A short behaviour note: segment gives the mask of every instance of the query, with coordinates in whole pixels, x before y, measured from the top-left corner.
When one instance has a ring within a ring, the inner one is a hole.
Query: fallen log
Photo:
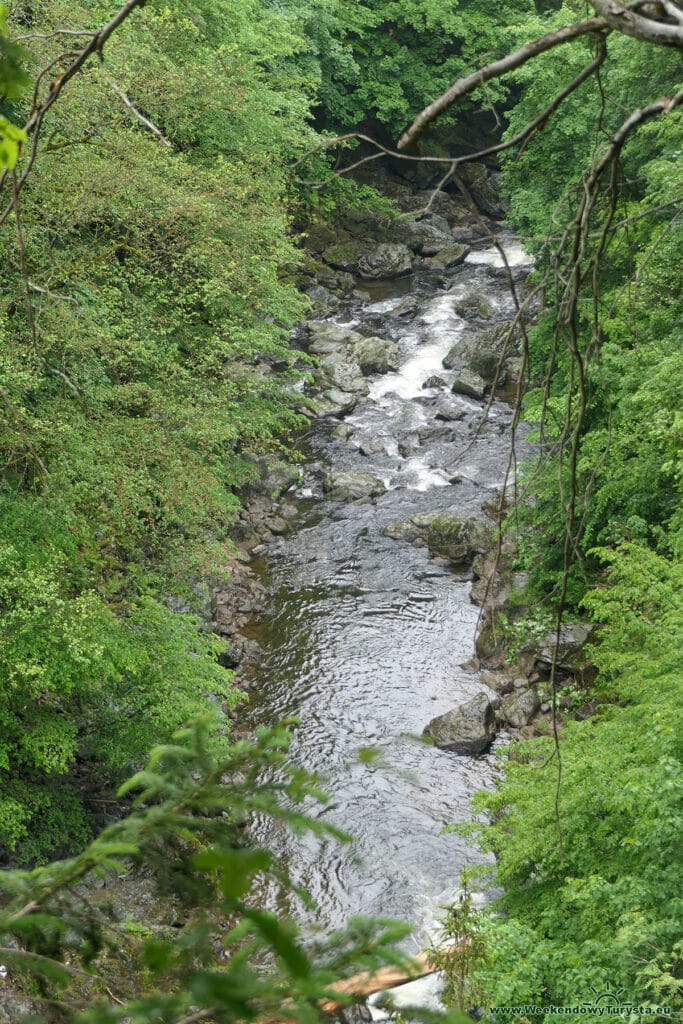
[[[336,983],[334,987],[336,992],[342,995],[357,997],[363,997],[410,982],[436,972],[431,964],[429,952],[422,952],[413,958],[412,963],[408,969],[404,968],[391,966],[375,971],[364,972]],[[326,1013],[331,1013],[343,1006],[344,1002],[331,999],[320,1000],[320,1008]]]

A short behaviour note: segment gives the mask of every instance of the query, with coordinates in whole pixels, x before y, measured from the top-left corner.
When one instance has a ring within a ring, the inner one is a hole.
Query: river
[[[295,531],[274,543],[255,566],[270,592],[269,609],[249,626],[263,653],[250,671],[251,702],[246,721],[250,727],[274,723],[291,714],[299,718],[291,752],[294,762],[322,776],[329,803],[305,808],[355,836],[353,845],[309,835],[297,836],[271,822],[257,822],[256,831],[316,900],[315,922],[328,931],[356,913],[398,918],[415,925],[414,947],[423,945],[441,907],[453,897],[462,867],[482,858],[462,837],[441,832],[445,824],[468,819],[471,794],[491,784],[496,770],[494,751],[480,758],[456,756],[423,743],[419,738],[427,721],[478,694],[483,686],[472,664],[478,609],[470,600],[470,575],[458,575],[447,562],[429,557],[428,550],[382,536],[384,527],[422,511],[441,510],[465,516],[481,514],[481,503],[503,485],[509,452],[510,404],[496,399],[483,423],[484,403],[467,399],[466,417],[454,423],[434,419],[444,388],[422,386],[435,373],[449,386],[456,372],[443,370],[442,359],[462,333],[503,321],[513,314],[512,302],[497,250],[484,246],[472,252],[464,264],[445,274],[421,273],[368,287],[369,295],[344,301],[330,319],[344,326],[392,338],[398,345],[399,371],[370,378],[370,392],[343,421],[355,431],[346,441],[333,438],[339,419],[317,420],[301,442],[307,462],[296,498],[300,510]],[[370,501],[330,501],[321,490],[321,472],[324,467],[375,474],[386,483],[387,493]],[[521,274],[528,260],[513,238],[502,236],[509,262]],[[461,313],[468,300],[482,300],[474,320]],[[373,757],[358,757],[372,747]]]

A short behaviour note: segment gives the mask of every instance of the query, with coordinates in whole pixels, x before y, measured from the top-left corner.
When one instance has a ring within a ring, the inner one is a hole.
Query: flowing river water
[[[468,802],[475,791],[491,785],[495,770],[494,753],[478,758],[457,756],[424,744],[419,738],[427,721],[481,692],[482,684],[471,666],[478,609],[469,599],[470,579],[419,547],[384,537],[383,528],[423,511],[442,510],[464,516],[480,515],[482,503],[502,486],[509,454],[510,404],[496,399],[483,426],[484,403],[467,399],[467,415],[455,423],[434,418],[446,388],[422,386],[435,373],[449,386],[456,373],[443,370],[442,359],[461,334],[509,319],[514,309],[497,251],[486,247],[473,251],[464,264],[445,275],[420,274],[367,287],[371,296],[344,301],[329,319],[364,333],[391,337],[398,343],[399,371],[370,378],[370,392],[344,420],[355,432],[345,441],[332,437],[339,420],[317,420],[301,443],[308,461],[296,497],[300,512],[293,532],[273,544],[255,566],[270,591],[269,610],[250,625],[249,636],[260,644],[262,655],[250,670],[251,705],[247,714],[248,727],[273,724],[292,714],[300,719],[290,755],[298,765],[320,774],[330,802],[305,809],[355,836],[353,845],[311,835],[297,836],[271,821],[256,822],[256,831],[315,899],[318,911],[304,913],[327,931],[342,924],[351,913],[393,917],[415,925],[414,947],[423,945],[440,908],[454,896],[462,866],[482,858],[461,836],[441,833],[444,825],[469,818]],[[330,501],[321,490],[322,468],[375,474],[387,484],[386,494],[368,501]],[[514,238],[503,239],[508,261],[521,275],[528,260]],[[462,313],[467,304],[479,307],[474,321]],[[377,753],[372,759],[358,757],[368,747]],[[276,894],[265,892],[262,899],[275,904]]]

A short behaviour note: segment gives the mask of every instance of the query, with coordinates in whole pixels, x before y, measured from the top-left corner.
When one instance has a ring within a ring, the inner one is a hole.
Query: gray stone
[[[314,311],[320,315],[331,312],[339,306],[340,302],[339,298],[322,285],[314,285],[307,289],[306,293],[311,301]]]
[[[310,340],[308,347],[313,354],[322,355],[333,353],[347,349],[361,339],[361,335],[357,332],[328,321],[320,321],[312,320],[307,323]]]
[[[349,272],[355,272],[359,261],[366,249],[366,243],[348,237],[344,239],[338,240],[324,250],[322,256],[323,260],[332,267]]]
[[[475,293],[469,293],[455,301],[454,306],[455,312],[464,319],[470,319],[489,320],[495,318],[495,310],[491,303],[482,295]]]
[[[483,398],[487,388],[487,383],[481,376],[466,367],[460,371],[452,387],[453,393],[460,394],[480,400]]]
[[[358,395],[345,392],[335,388],[324,390],[315,400],[315,411],[318,416],[337,416],[344,415],[354,410],[358,400]]]
[[[441,377],[437,375],[432,375],[425,380],[422,385],[422,389],[437,388],[443,388],[447,386],[446,381]]]
[[[438,400],[435,418],[439,420],[450,421],[458,421],[463,419],[470,408],[467,403],[453,396],[444,396]]]
[[[408,520],[388,525],[383,532],[385,536],[414,543],[419,540],[427,545],[432,555],[448,559],[451,563],[459,565],[469,563],[476,555],[485,551],[490,542],[491,526],[486,520],[478,518],[466,519],[447,513],[430,511],[416,514]]]
[[[338,471],[330,471],[323,476],[323,490],[330,498],[338,500],[356,500],[380,496],[386,492],[386,487],[382,480],[369,474]]]
[[[451,240],[448,245],[439,250],[429,259],[426,262],[435,269],[450,269],[463,263],[471,251],[471,247],[465,244],[455,242]]]
[[[382,243],[374,249],[364,252],[357,262],[357,270],[360,276],[369,279],[389,279],[401,276],[410,272],[412,268],[412,258],[410,250],[403,244]]]
[[[487,351],[481,351],[472,356],[467,363],[466,369],[476,374],[490,386],[496,381],[498,387],[506,381],[506,371],[504,366],[499,368],[499,356],[493,352]]]
[[[398,451],[401,456],[408,457],[418,450],[420,446],[420,440],[418,434],[410,434],[398,443]]]
[[[416,312],[419,307],[419,303],[417,297],[413,295],[407,295],[394,307],[386,312],[386,316],[393,318],[400,318],[412,315]]]
[[[362,395],[368,395],[369,388],[357,363],[345,360],[339,353],[333,353],[322,358],[320,364],[314,372],[314,379],[317,385],[323,388],[334,388],[347,393]]]
[[[541,706],[541,702],[535,689],[531,688],[518,689],[503,698],[499,712],[501,719],[513,728],[517,729],[529,724]]]
[[[428,425],[420,428],[417,433],[418,440],[422,445],[426,442],[445,443],[452,441],[455,435],[455,430],[452,426],[448,426],[444,423],[443,425]]]
[[[424,255],[431,255],[441,250],[452,241],[452,237],[449,224],[444,218],[436,214],[427,214],[414,218],[405,218],[397,219],[391,226],[391,237],[395,242],[404,243],[414,252]]]
[[[464,336],[459,338],[451,347],[442,361],[442,365],[447,369],[453,369],[463,361],[469,353],[467,336]]]
[[[423,735],[430,737],[439,748],[463,755],[475,756],[482,753],[489,747],[495,736],[495,716],[494,709],[488,697],[483,692],[461,706],[433,719],[424,730]]]
[[[331,436],[334,440],[341,441],[349,440],[356,432],[355,428],[347,424],[340,424],[331,431]]]
[[[397,370],[398,366],[397,352],[395,344],[389,339],[384,339],[372,336],[359,339],[353,346],[353,357],[364,375],[379,374]]]
[[[587,685],[594,681],[596,670],[584,649],[595,628],[594,624],[579,622],[563,624],[560,631],[556,665],[560,670],[572,674],[577,681]],[[550,631],[541,641],[536,657],[537,665],[547,671],[552,667],[556,635],[554,631]]]
[[[387,448],[385,443],[379,438],[369,438],[361,443],[359,446],[359,450],[361,454],[367,457],[375,455],[383,455],[387,454]]]

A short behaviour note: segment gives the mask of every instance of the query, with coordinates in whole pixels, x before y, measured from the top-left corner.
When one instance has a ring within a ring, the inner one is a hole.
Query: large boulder
[[[500,361],[498,355],[493,351],[482,350],[475,353],[467,362],[466,369],[481,378],[489,388],[495,383],[499,386],[506,382],[506,367],[498,365]]]
[[[423,734],[433,740],[434,744],[440,748],[457,754],[475,756],[487,750],[495,736],[495,714],[493,706],[487,696],[483,692],[461,706],[433,719],[425,728]]]
[[[385,493],[387,487],[382,480],[370,474],[339,471],[330,471],[323,476],[323,489],[329,498],[340,500],[351,500],[366,499],[379,496]]]
[[[462,335],[455,341],[442,361],[443,368],[452,369],[462,363],[469,353],[469,340],[466,335]]]
[[[412,258],[410,250],[404,244],[381,243],[373,249],[363,252],[356,264],[358,274],[367,279],[391,279],[412,272]]]
[[[353,358],[360,368],[362,374],[366,375],[387,373],[398,369],[397,349],[395,344],[389,339],[384,339],[373,336],[358,339],[353,346]]]
[[[496,314],[496,310],[489,300],[478,292],[469,292],[454,300],[454,310],[461,317],[466,320],[490,320],[495,318]]]
[[[500,194],[499,177],[495,172],[491,172],[484,164],[473,162],[465,162],[459,166],[459,172],[466,183],[477,206],[483,213],[495,219],[503,219],[506,214],[506,208]]]

